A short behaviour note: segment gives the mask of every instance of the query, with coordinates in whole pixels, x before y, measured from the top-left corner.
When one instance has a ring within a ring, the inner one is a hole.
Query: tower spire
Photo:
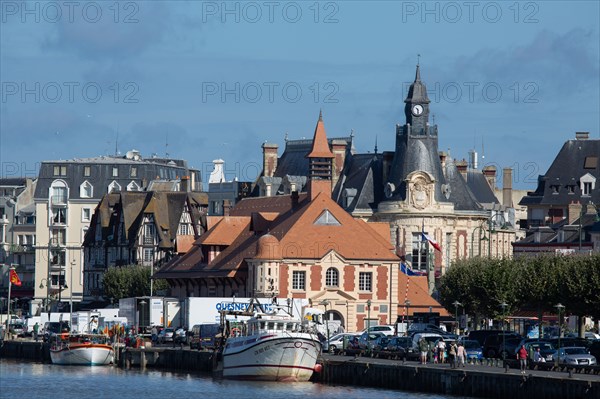
[[[375,142],[374,153],[377,154],[378,152],[377,138],[377,134],[375,138]]]
[[[418,54],[417,57],[418,58],[416,68],[415,82],[420,82],[420,54]]]

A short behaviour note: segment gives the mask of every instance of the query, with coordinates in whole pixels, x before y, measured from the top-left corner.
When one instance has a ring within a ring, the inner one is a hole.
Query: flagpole
[[[7,314],[8,314],[7,324],[5,332],[5,336],[4,339],[6,340],[9,334],[11,321],[11,290],[12,286],[11,275],[11,271],[15,271],[15,267],[11,264],[9,267],[9,271],[8,273],[9,277],[8,296]]]

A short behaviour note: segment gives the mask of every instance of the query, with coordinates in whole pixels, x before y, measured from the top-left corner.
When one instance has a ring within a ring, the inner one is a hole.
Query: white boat
[[[222,370],[224,378],[272,381],[308,381],[314,372],[321,349],[321,344],[315,332],[311,331],[308,323],[287,314],[279,314],[255,313],[250,319],[224,332],[228,335],[222,354]]]
[[[50,356],[53,364],[62,365],[105,365],[112,364],[114,360],[114,350],[108,341],[108,337],[100,334],[57,334],[52,341],[50,349]]]

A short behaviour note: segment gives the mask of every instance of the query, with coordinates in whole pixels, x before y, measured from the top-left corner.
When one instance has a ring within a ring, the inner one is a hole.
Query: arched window
[[[327,269],[326,274],[326,282],[325,282],[327,287],[338,287],[339,285],[339,274],[337,269],[332,267]]]

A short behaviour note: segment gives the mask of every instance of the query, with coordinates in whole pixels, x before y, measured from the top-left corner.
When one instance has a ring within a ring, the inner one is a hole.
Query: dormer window
[[[80,185],[80,197],[83,198],[92,198],[93,194],[93,186],[87,180]]]
[[[559,187],[561,186],[557,185],[552,185],[550,186],[552,190],[552,194],[559,194]]]
[[[586,174],[580,178],[580,186],[582,194],[582,196],[590,196],[595,188],[596,179],[592,174],[588,173]]]
[[[127,186],[127,191],[141,191],[141,189],[139,185],[134,181],[131,181]]]
[[[108,193],[119,192],[121,191],[121,186],[115,181],[113,181],[108,187]]]

